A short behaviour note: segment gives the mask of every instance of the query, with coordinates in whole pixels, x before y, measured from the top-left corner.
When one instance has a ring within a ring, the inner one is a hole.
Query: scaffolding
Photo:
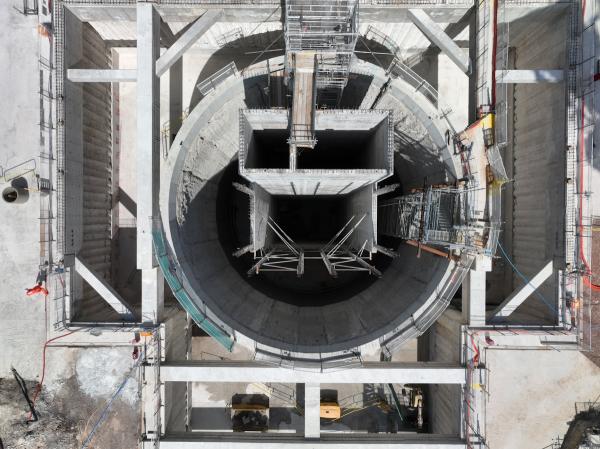
[[[341,92],[346,85],[348,80],[350,65],[358,37],[358,0],[331,0],[327,1],[313,0],[291,0],[286,2],[286,19],[284,31],[285,36],[286,52],[293,54],[301,52],[310,51],[317,53],[316,76],[316,82],[320,103],[333,106],[337,106],[341,97]],[[294,67],[290,67],[291,55],[286,55],[288,72],[292,72]]]
[[[286,4],[286,13],[285,34],[286,48],[288,52],[296,52],[310,50],[353,54],[358,35],[358,23],[357,19],[358,5],[358,0],[288,0]]]
[[[455,187],[430,187],[380,203],[378,207],[378,230],[379,234],[415,241],[421,244],[432,244],[446,247],[451,250],[464,250],[476,252],[485,252],[484,241],[482,237],[483,228],[474,225],[473,214],[471,209],[473,201],[471,196],[475,189]]]

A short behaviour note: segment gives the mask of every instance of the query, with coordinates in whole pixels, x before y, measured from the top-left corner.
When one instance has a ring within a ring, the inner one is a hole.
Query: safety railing
[[[295,145],[301,147],[307,147],[314,148],[317,142],[312,126],[308,124],[292,124],[291,134],[288,143],[291,145]]]
[[[436,89],[429,83],[409,67],[400,61],[399,57],[395,57],[386,71],[390,75],[395,78],[401,78],[415,88],[415,92],[419,92],[429,99],[434,106],[438,107],[438,94]]]
[[[234,340],[233,336],[207,316],[205,312],[201,311],[184,287],[185,281],[182,277],[182,269],[174,258],[168,252],[161,220],[156,218],[153,222],[152,237],[157,260],[164,277],[176,298],[181,305],[199,327],[218,342],[229,351],[233,349]]]
[[[232,29],[221,35],[216,38],[217,45],[222,48],[228,44],[228,43],[233,42],[244,37],[243,31],[241,27],[236,27]]]
[[[148,392],[153,396],[150,398],[145,398],[145,401],[153,405],[151,409],[152,417],[150,421],[153,424],[145,429],[146,437],[152,444],[155,449],[159,449],[163,425],[162,420],[163,411],[162,388],[160,377],[160,365],[164,358],[163,352],[162,348],[164,344],[162,328],[160,327],[152,330],[151,336],[147,338],[143,346],[143,361],[145,366],[142,369],[143,376],[139,376],[142,382],[141,388],[143,388],[143,383],[148,381],[148,375],[152,378],[150,383],[153,387],[152,391]],[[149,419],[144,421],[148,423]]]
[[[168,151],[171,145],[172,140],[174,137],[175,131],[171,128],[179,129],[189,114],[189,108],[186,108],[179,117],[176,117],[174,121],[169,120],[165,121],[162,126],[160,132],[161,136],[160,143],[162,156],[166,159],[168,155]]]
[[[238,72],[235,63],[232,61],[224,67],[219,70],[212,75],[197,84],[197,88],[202,95],[206,95],[215,89],[228,78],[231,76],[235,76]]]
[[[56,208],[56,245],[59,256],[63,256],[65,249],[65,162],[65,109],[63,85],[65,76],[63,54],[64,56],[64,2],[59,2],[55,1],[53,4],[53,29],[55,80],[55,99],[54,101],[57,127],[54,134],[55,140],[56,173],[55,182]]]
[[[462,396],[462,424],[461,435],[465,440],[467,449],[486,449],[484,430],[484,423],[481,422],[481,418],[484,412],[485,402],[485,379],[478,376],[485,376],[485,371],[477,369],[485,365],[485,354],[480,351],[475,333],[465,330],[463,331],[463,341],[461,351],[461,362],[465,366],[466,374],[466,381],[463,387]]]
[[[38,5],[38,0],[22,0],[22,7],[20,10],[18,7],[14,6],[13,7],[15,10],[24,15],[37,15],[39,10]]]
[[[281,5],[280,0],[200,0],[160,0],[155,0],[157,5],[190,6],[206,5],[227,6],[256,5],[273,6],[275,7]],[[473,0],[358,0],[358,4],[363,5],[401,6],[436,5],[454,5],[468,7],[473,6]],[[135,6],[137,0],[62,0],[61,2],[65,4],[80,4],[84,5],[88,4],[97,5],[112,5]],[[568,1],[566,0],[512,0],[516,2],[541,3],[560,3]]]
[[[432,301],[427,309],[417,316],[413,315],[408,322],[404,323],[396,329],[380,338],[382,349],[386,355],[390,356],[408,341],[421,335],[433,324],[448,306],[454,295],[462,283],[473,261],[471,257],[466,257],[462,260],[457,262],[446,281],[441,286],[437,292],[437,297]]]
[[[254,359],[266,363],[290,369],[320,372],[347,369],[359,366],[362,362],[358,348],[332,353],[301,353],[275,348],[255,342],[255,350]]]
[[[371,25],[369,25],[365,34],[364,33],[364,38],[378,43],[383,46],[395,57],[397,57],[401,60],[403,60],[400,48],[390,37]]]

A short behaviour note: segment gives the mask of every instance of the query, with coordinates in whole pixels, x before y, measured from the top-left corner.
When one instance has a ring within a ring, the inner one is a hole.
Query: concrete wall
[[[389,143],[389,126],[393,125],[393,122],[387,118],[377,125],[373,131],[366,150],[368,161],[364,168],[380,168],[392,170],[389,164],[390,159],[390,152],[393,151],[392,144]]]
[[[65,225],[67,254],[79,256],[103,278],[110,280],[111,272],[112,234],[112,150],[111,85],[106,83],[87,83],[77,84],[65,81],[66,113],[65,121],[66,137],[66,188],[67,196]],[[111,53],[95,30],[89,24],[80,22],[66,10],[65,23],[65,68],[111,68]],[[116,318],[115,313],[99,296],[93,288],[76,276],[74,281],[73,310],[74,320],[110,320]]]
[[[254,250],[256,251],[271,243],[273,239],[271,232],[268,232],[267,223],[267,219],[272,213],[272,196],[259,186],[255,184],[253,188],[254,192],[254,213],[252,219],[252,227]]]
[[[565,88],[564,83],[514,84],[512,124],[513,129],[512,160],[505,161],[511,168],[514,174],[513,193],[513,218],[512,227],[507,224],[513,235],[513,246],[512,257],[519,270],[530,279],[550,260],[555,260],[555,267],[560,266],[563,253],[564,190],[565,122]],[[514,48],[515,58],[514,63],[516,69],[558,69],[566,67],[566,37],[569,16],[562,11],[556,12],[550,11],[521,18],[511,23],[510,45]],[[556,316],[533,294],[511,318],[515,321],[528,322],[534,321],[555,322]],[[555,304],[557,295],[556,274],[538,290],[551,304]],[[516,289],[524,283],[518,275],[513,273],[513,284]]]
[[[373,203],[377,198],[373,195],[374,187],[372,184],[348,194],[345,199],[346,203],[346,217],[344,222],[348,221],[353,215],[355,218],[351,226],[365,214],[366,216],[354,232],[349,241],[350,246],[356,250],[360,249],[365,241],[367,241],[366,250],[371,251],[373,247],[377,242],[376,227],[374,221],[376,217],[373,212],[377,208]]]
[[[429,386],[428,395],[425,399],[429,410],[430,429],[433,433],[450,434],[458,435],[460,431],[460,413],[461,387],[457,385],[447,385],[437,384]],[[438,321],[428,330],[429,350],[429,359],[437,362],[460,363],[460,333],[461,315],[459,311],[448,308]]]

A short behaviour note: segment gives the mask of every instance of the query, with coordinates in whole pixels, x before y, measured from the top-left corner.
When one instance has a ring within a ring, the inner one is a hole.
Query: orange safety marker
[[[42,283],[38,284],[32,288],[27,288],[26,291],[26,295],[28,296],[32,296],[38,294],[42,294],[46,296],[47,296],[49,292],[48,291],[44,286],[43,288]]]

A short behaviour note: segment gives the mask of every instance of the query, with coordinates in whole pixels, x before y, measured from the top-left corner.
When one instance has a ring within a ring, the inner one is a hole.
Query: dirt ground
[[[16,381],[11,378],[0,379],[0,439],[4,449],[79,449],[100,416],[107,399],[92,398],[80,391],[76,378],[72,377],[65,381],[60,390],[53,394],[43,392],[38,399],[35,407],[40,417],[37,422],[26,423],[30,410]],[[140,423],[139,402],[135,407],[118,399],[113,404],[107,417],[87,447],[91,449],[137,449]],[[26,381],[30,397],[33,393],[37,382]]]
[[[589,287],[585,287],[584,292],[584,308],[583,312],[584,330],[584,344],[585,348],[584,354],[598,366],[600,366],[600,291],[592,291]],[[593,222],[592,233],[592,253],[591,262],[592,273],[591,282],[600,286],[600,218],[595,218]],[[589,313],[585,307],[586,301],[589,301]]]

